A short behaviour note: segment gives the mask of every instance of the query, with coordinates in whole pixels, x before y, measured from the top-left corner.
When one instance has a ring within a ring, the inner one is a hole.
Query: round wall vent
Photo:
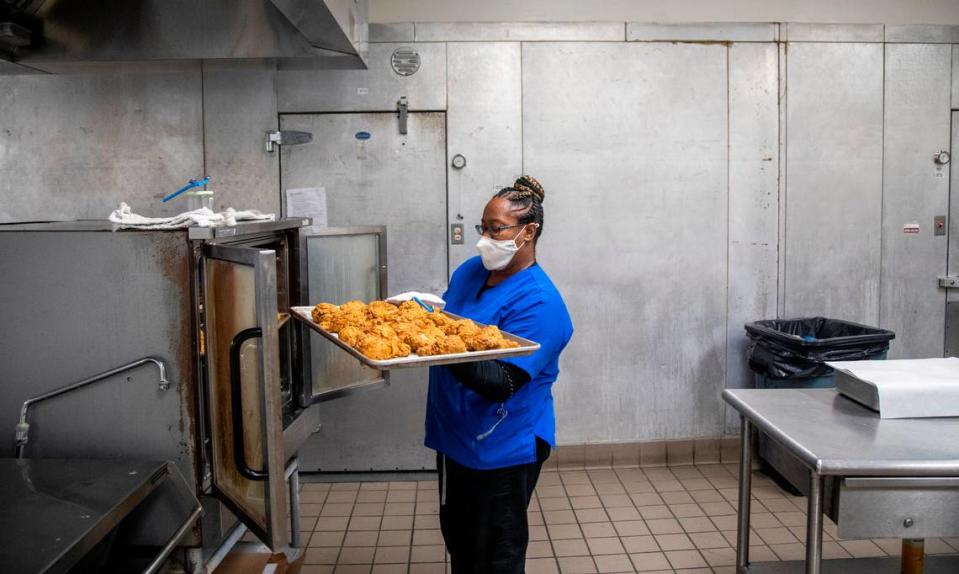
[[[420,57],[417,51],[410,47],[402,47],[395,50],[392,55],[391,60],[392,69],[399,75],[404,76],[410,76],[417,72],[420,67],[421,61]]]

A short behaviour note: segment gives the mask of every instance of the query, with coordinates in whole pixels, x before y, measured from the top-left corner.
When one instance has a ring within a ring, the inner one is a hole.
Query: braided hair
[[[517,213],[518,223],[523,224],[533,223],[537,224],[534,241],[538,240],[542,232],[544,219],[543,202],[545,198],[545,191],[541,184],[531,176],[524,175],[515,180],[512,186],[503,188],[497,192],[495,196],[507,199],[513,207],[513,211]]]

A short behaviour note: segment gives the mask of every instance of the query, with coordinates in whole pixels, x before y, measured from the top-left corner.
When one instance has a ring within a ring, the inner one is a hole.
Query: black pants
[[[442,454],[437,455],[440,495],[440,518],[442,533],[451,557],[452,574],[522,574],[525,569],[525,558],[529,537],[527,510],[543,464],[550,454],[549,444],[537,437],[537,462],[492,470],[476,470],[462,466]]]

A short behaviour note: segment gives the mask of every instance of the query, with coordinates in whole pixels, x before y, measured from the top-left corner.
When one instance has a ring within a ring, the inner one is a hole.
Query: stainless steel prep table
[[[928,492],[936,504],[910,507],[910,514],[895,524],[872,517],[873,522],[862,524],[852,523],[851,529],[887,528],[900,531],[899,539],[954,535],[959,508],[950,504],[959,499],[959,418],[937,419],[880,419],[878,414],[839,394],[833,389],[730,389],[723,392],[723,399],[740,413],[742,423],[737,546],[737,573],[802,572],[801,563],[749,564],[748,547],[750,520],[751,465],[750,436],[754,427],[779,443],[808,467],[810,472],[808,505],[805,572],[812,574],[823,572],[899,572],[899,560],[892,559],[821,560],[823,515],[827,479],[832,479],[837,490],[832,494],[840,510],[840,520],[845,516],[839,492],[848,491],[855,507],[883,511],[881,498],[865,498],[871,505],[856,504],[855,489],[883,494],[886,502],[896,501],[921,502]],[[959,572],[959,557],[926,557],[926,572]],[[943,527],[951,532],[933,533]]]
[[[137,566],[138,571],[157,572],[175,546],[201,514],[201,506],[175,465],[167,462],[81,459],[0,459],[0,540],[0,563],[7,574],[25,574],[67,572],[76,565],[141,505],[161,495],[164,499],[155,501],[183,521],[158,555]],[[82,566],[87,570],[95,567],[95,561]]]

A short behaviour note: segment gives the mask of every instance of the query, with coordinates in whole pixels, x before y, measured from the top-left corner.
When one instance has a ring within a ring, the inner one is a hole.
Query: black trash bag
[[[845,321],[820,317],[759,321],[746,324],[745,328],[751,341],[747,350],[748,363],[753,372],[775,379],[807,379],[830,375],[833,370],[823,363],[830,361],[848,361],[869,359],[888,351],[890,342],[895,336],[894,332]]]

